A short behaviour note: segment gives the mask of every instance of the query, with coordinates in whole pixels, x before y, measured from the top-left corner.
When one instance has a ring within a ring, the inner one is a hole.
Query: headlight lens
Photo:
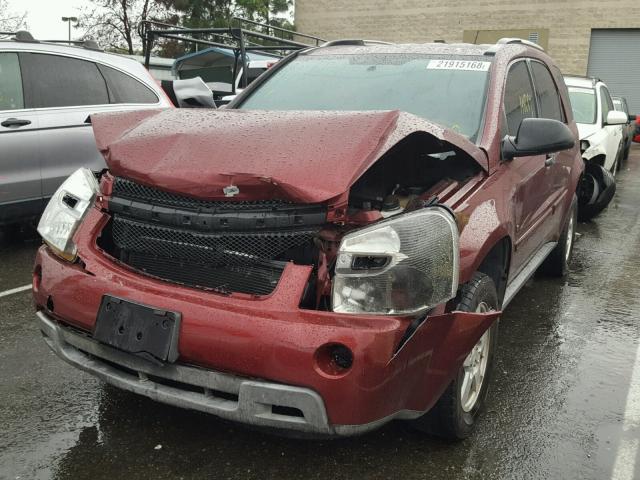
[[[76,253],[76,246],[73,242],[72,238],[90,206],[92,205],[99,190],[98,182],[92,172],[85,168],[80,168],[67,178],[55,193],[49,202],[38,224],[38,232],[46,243],[60,256],[71,261],[75,259]]]
[[[588,141],[587,140],[584,140],[580,141],[580,147],[581,153],[583,153],[587,150],[589,149],[590,145]]]
[[[395,314],[411,314],[424,311],[455,296],[457,290],[459,265],[458,229],[454,219],[450,213],[441,207],[432,207],[397,216],[366,228],[347,234],[342,240],[338,254],[333,284],[332,299],[333,311],[343,313]]]

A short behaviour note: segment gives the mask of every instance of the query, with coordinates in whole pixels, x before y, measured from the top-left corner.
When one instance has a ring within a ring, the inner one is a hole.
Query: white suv
[[[574,117],[579,131],[580,145],[583,158],[588,163],[600,165],[614,175],[623,154],[623,125],[627,123],[628,117],[624,112],[616,111],[607,86],[597,78],[570,76],[564,76],[569,93]]]

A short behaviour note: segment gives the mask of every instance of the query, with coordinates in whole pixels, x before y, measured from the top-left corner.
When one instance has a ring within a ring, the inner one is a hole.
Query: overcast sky
[[[79,16],[79,8],[87,6],[91,3],[86,0],[8,0],[9,7],[13,12],[18,13],[26,12],[29,30],[37,39],[66,39],[68,34],[67,23],[61,20],[61,16]],[[83,32],[77,32],[72,29],[72,39],[78,36]]]

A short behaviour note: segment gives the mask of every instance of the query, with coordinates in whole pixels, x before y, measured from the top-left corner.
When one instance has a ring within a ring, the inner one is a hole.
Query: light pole
[[[75,17],[62,17],[62,21],[68,23],[68,38],[69,44],[71,41],[71,22],[77,22],[79,18]]]

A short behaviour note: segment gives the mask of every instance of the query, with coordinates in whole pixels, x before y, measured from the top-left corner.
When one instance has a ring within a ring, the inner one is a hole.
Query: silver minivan
[[[97,150],[91,126],[86,121],[90,114],[111,111],[170,107],[171,103],[151,75],[136,61],[122,56],[106,53],[82,46],[70,46],[34,41],[27,33],[8,40],[0,40],[0,225],[22,222],[39,216],[47,202],[66,177],[82,165],[96,171],[105,168],[104,159]]]

